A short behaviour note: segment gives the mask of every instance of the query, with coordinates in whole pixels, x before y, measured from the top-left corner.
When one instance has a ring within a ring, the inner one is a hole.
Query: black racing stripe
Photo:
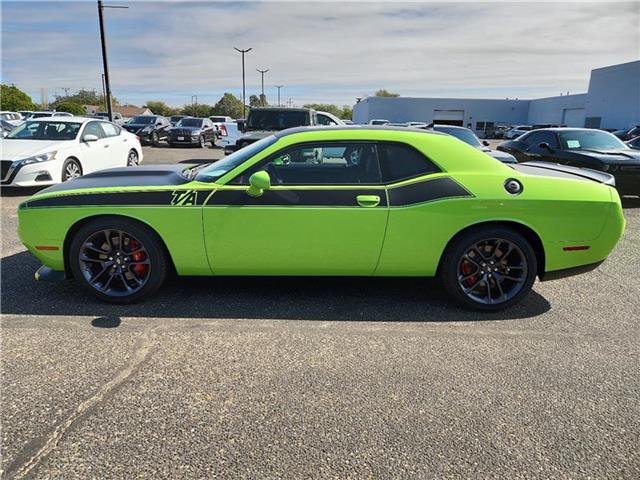
[[[26,208],[57,207],[86,206],[180,206],[192,206],[203,205],[211,190],[170,190],[164,191],[122,192],[96,193],[74,194],[42,199],[34,199],[26,202]]]
[[[380,197],[379,207],[386,207],[387,203],[384,188],[378,189],[358,189],[348,190],[342,189],[324,190],[282,190],[278,189],[266,190],[260,197],[253,197],[247,194],[245,190],[219,190],[211,196],[206,206],[240,206],[244,205],[259,206],[296,206],[341,207],[358,207],[357,196],[362,195],[376,195]]]
[[[459,184],[452,179],[447,177],[439,178],[388,189],[389,203],[391,207],[400,206],[405,206],[448,198],[463,197],[472,197],[473,195]]]

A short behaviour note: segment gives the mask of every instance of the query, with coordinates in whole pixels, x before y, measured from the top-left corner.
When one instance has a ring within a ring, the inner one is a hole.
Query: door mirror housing
[[[490,144],[487,140],[483,140],[482,143],[485,146],[489,146]]]
[[[539,148],[548,150],[549,152],[553,152],[553,150],[547,142],[543,142],[538,145],[539,147]]]
[[[99,140],[98,136],[97,136],[93,134],[87,134],[83,136],[83,142],[90,143],[90,142],[94,142]]]
[[[271,186],[270,175],[265,171],[258,171],[250,176],[249,181],[250,186],[247,190],[247,194],[254,197],[260,197],[264,192],[264,190],[268,190]]]

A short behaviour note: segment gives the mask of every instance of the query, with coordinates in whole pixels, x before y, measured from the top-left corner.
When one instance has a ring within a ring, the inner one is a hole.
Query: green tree
[[[345,105],[342,107],[341,114],[338,116],[342,119],[351,120],[352,118],[353,113],[352,111],[352,107],[348,105]]]
[[[86,112],[82,105],[74,102],[68,101],[57,101],[49,106],[59,112],[65,112],[81,116],[86,114]]]
[[[0,109],[8,111],[29,110],[33,110],[36,108],[30,96],[16,87],[8,85],[2,84],[0,86]]]
[[[385,89],[381,89],[375,92],[375,94],[376,97],[399,97],[400,95],[396,93],[391,92]]]
[[[310,103],[312,104],[305,104],[303,108],[311,108],[316,110],[330,113],[342,119],[351,119],[352,113],[351,107],[346,105],[342,107],[332,104]]]
[[[178,109],[173,108],[168,106],[165,102],[159,101],[148,101],[145,106],[147,108],[151,110],[154,114],[167,117],[177,114]]]
[[[261,106],[261,101],[259,96],[255,95],[251,95],[249,99],[249,106],[252,107],[257,107]]]
[[[211,115],[212,106],[205,104],[188,104],[183,107],[181,111],[182,115],[187,115],[195,117],[207,117]]]
[[[105,100],[103,95],[97,93],[95,89],[81,89],[73,94],[64,96],[56,95],[56,99],[54,103],[64,102],[68,101],[82,105],[96,105],[105,108]],[[119,106],[120,102],[116,98],[112,96],[112,106]]]
[[[242,118],[243,114],[243,102],[232,94],[227,92],[220,99],[213,107],[211,110],[211,115],[228,116],[232,118]]]

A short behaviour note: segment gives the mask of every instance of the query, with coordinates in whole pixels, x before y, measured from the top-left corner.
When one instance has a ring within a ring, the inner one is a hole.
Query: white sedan
[[[9,133],[7,137],[0,141],[0,162],[1,166],[0,181],[1,185],[27,187],[51,185],[69,180],[94,171],[116,167],[135,166],[143,160],[142,150],[138,137],[115,124],[97,119],[77,117],[46,117],[27,121]]]

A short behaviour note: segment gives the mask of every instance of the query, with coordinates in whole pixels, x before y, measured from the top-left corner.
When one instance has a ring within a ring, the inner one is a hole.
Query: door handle
[[[362,207],[375,207],[379,205],[380,201],[380,196],[374,195],[358,195],[356,198],[358,204]]]
[[[110,145],[106,144],[108,145],[104,145],[104,148],[109,148]]]

